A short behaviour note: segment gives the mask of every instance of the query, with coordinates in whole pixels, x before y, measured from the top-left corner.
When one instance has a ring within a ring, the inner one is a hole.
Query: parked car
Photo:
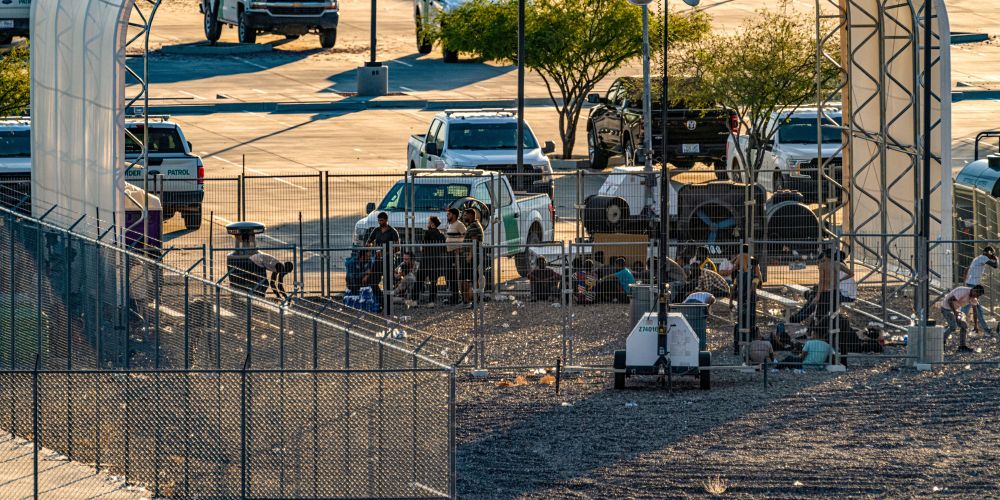
[[[20,205],[19,209],[27,213],[30,206],[31,183],[30,185],[31,163],[30,119],[0,119],[0,206],[7,208],[12,208]]]
[[[416,28],[416,41],[418,50],[420,54],[429,54],[432,50],[434,44],[424,35],[424,27],[436,22],[440,14],[444,12],[450,12],[469,0],[414,0],[414,12]],[[445,63],[453,63],[458,61],[458,52],[451,50],[446,47],[442,47],[443,59]]]
[[[841,113],[839,109],[825,110],[827,119],[836,123],[822,126],[822,145],[818,144],[818,108],[802,108],[794,111],[781,111],[773,113],[770,118],[771,122],[764,130],[771,130],[774,122],[780,121],[773,140],[766,141],[754,140],[744,135],[736,138],[748,157],[753,158],[760,149],[764,150],[763,162],[758,171],[757,182],[770,192],[793,190],[801,192],[809,202],[817,202],[819,169],[828,158],[834,170],[834,180],[840,185],[842,177],[842,146]],[[727,173],[735,180],[741,179],[745,169],[743,160],[733,151],[728,155]],[[837,185],[832,183],[824,189],[825,194],[839,193]],[[732,151],[736,148],[731,138],[727,148]]]
[[[540,146],[529,125],[525,123],[523,171],[517,172],[516,143],[517,121],[516,112],[507,110],[442,111],[433,118],[426,134],[411,135],[407,146],[408,164],[411,169],[431,168],[438,166],[448,169],[478,169],[508,174],[509,180],[515,191],[553,195],[552,166],[546,154],[553,152],[556,146],[549,140],[544,146]]]
[[[408,172],[408,179],[401,180],[391,187],[379,204],[369,203],[365,210],[368,215],[355,224],[355,245],[363,245],[377,225],[377,213],[386,212],[389,218],[389,224],[396,227],[405,243],[407,237],[405,227],[408,214],[413,215],[418,226],[413,233],[414,243],[423,242],[423,228],[428,216],[437,216],[444,222],[448,209],[458,202],[469,199],[479,200],[489,208],[490,216],[482,221],[485,230],[484,243],[502,245],[501,256],[515,257],[518,272],[524,275],[532,269],[527,248],[534,244],[552,241],[554,236],[554,208],[547,194],[517,194],[512,188],[506,176],[482,170],[453,171],[448,170],[419,169]]]
[[[297,0],[293,2],[269,0],[202,0],[198,7],[204,16],[204,32],[207,39],[213,43],[220,38],[223,24],[238,27],[238,38],[240,43],[255,43],[257,34],[261,32],[283,35],[289,38],[295,38],[308,33],[318,33],[322,48],[330,48],[335,47],[339,20],[339,0]]]
[[[640,155],[644,138],[642,94],[642,79],[637,77],[624,77],[614,80],[605,97],[595,94],[588,95],[588,101],[595,105],[590,111],[587,123],[588,152],[591,167],[598,170],[605,170],[611,157],[621,155],[626,166],[644,163],[644,157]],[[677,168],[688,169],[700,162],[715,168],[718,176],[722,178],[721,168],[725,165],[727,139],[732,130],[738,130],[738,118],[734,112],[722,108],[710,109],[688,109],[674,106],[668,112],[668,148],[666,160]],[[662,142],[662,116],[658,97],[654,96],[652,105],[653,131],[653,162],[659,162],[663,159]]]
[[[14,36],[21,36],[28,37],[30,33],[30,22],[31,0],[3,0],[0,4],[0,44],[6,45],[11,43]]]
[[[192,230],[200,228],[202,221],[202,204],[204,197],[204,167],[202,159],[192,152],[191,144],[185,138],[179,125],[162,118],[149,122],[148,189],[162,200],[163,219],[164,223],[178,213],[182,215],[186,228]],[[126,134],[125,141],[126,161],[136,160],[141,152],[141,144]],[[141,165],[137,165],[127,171],[125,175],[126,181],[138,187],[143,187],[143,169]],[[127,128],[137,139],[142,140],[144,123],[136,121],[127,121]]]

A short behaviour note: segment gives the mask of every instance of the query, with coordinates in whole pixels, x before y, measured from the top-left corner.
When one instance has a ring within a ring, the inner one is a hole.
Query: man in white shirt
[[[994,248],[990,246],[986,246],[983,250],[982,254],[977,257],[971,262],[966,274],[965,281],[966,287],[971,288],[982,283],[983,276],[987,265],[995,269],[998,267],[997,258]],[[973,331],[976,333],[981,326],[986,336],[991,336],[991,331],[986,322],[981,305],[976,305],[976,316],[978,320],[973,326]],[[962,313],[968,313],[970,309],[969,304],[962,308]]]
[[[959,309],[967,305],[977,306],[979,303],[978,298],[984,294],[984,289],[981,284],[973,287],[958,287],[954,289],[945,296],[939,304],[941,313],[945,320],[947,327],[944,333],[944,340],[946,342],[955,329],[960,329],[960,344],[958,348],[958,352],[969,352],[973,351],[966,345],[966,339],[968,326],[966,322],[959,319]],[[973,309],[973,314],[976,314],[976,309]]]
[[[447,211],[447,225],[445,230],[447,250],[446,265],[446,278],[449,295],[448,303],[453,304],[460,303],[459,289],[460,277],[458,271],[458,260],[462,254],[462,246],[467,229],[465,225],[460,219],[459,209],[452,208]]]

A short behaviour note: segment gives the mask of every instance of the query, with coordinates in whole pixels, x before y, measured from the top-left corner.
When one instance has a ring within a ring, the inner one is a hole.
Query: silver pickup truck
[[[339,20],[339,0],[297,0],[293,1],[271,0],[201,0],[198,7],[204,16],[204,34],[211,43],[220,39],[223,25],[237,26],[239,43],[255,43],[258,32],[276,33],[291,39],[312,32],[318,33],[322,48],[330,48],[335,47]]]
[[[442,221],[446,220],[446,211],[457,201],[472,197],[486,204],[492,213],[490,220],[484,222],[484,243],[504,245],[499,254],[516,258],[516,265],[519,273],[527,274],[531,268],[526,249],[531,245],[554,240],[554,209],[549,195],[515,193],[504,175],[481,170],[442,170],[420,169],[409,172],[412,185],[408,186],[406,180],[400,180],[389,190],[380,203],[369,203],[366,209],[367,216],[355,224],[355,244],[363,245],[371,232],[378,226],[377,213],[384,212],[389,216],[389,224],[396,228],[405,241],[406,213],[412,214],[417,228],[414,233],[415,242],[421,242],[428,217],[437,215]],[[494,207],[499,197],[499,211]],[[412,203],[407,193],[412,193]]]

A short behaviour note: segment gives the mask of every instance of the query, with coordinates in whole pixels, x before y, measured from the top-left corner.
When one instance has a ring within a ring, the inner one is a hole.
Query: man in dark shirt
[[[385,212],[380,212],[377,216],[378,226],[370,234],[366,242],[366,246],[372,246],[383,247],[390,243],[399,244],[399,235],[397,230],[388,224],[388,214]]]
[[[547,301],[559,297],[561,275],[557,272],[547,267],[547,263],[544,257],[539,256],[536,260],[536,268],[528,273],[527,277],[530,283],[531,297],[532,301]]]
[[[419,298],[424,282],[429,281],[430,283],[428,307],[436,307],[437,301],[438,282],[439,278],[447,276],[446,267],[446,237],[439,229],[441,222],[437,216],[431,216],[428,220],[427,229],[424,234],[422,253],[422,263],[417,284],[417,297]]]
[[[473,208],[467,208],[463,215],[463,221],[466,226],[466,233],[464,239],[464,243],[469,246],[463,250],[466,253],[460,261],[462,267],[460,277],[462,281],[463,297],[463,302],[471,307],[472,299],[472,281],[476,276],[482,274],[478,271],[483,267],[481,248],[479,252],[478,259],[474,258],[474,253],[482,244],[484,237],[484,231],[483,227],[479,221],[479,215],[477,210]],[[478,264],[478,269],[474,270],[473,266]]]

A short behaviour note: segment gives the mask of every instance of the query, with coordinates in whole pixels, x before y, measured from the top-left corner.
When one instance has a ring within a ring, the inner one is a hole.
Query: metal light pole
[[[659,232],[658,245],[658,320],[657,365],[662,373],[666,374],[670,381],[670,358],[668,338],[668,299],[666,264],[668,254],[669,224],[669,172],[667,167],[668,153],[668,60],[667,56],[669,16],[668,0],[664,0],[663,17],[663,76],[661,101],[662,135],[660,186]],[[630,2],[643,8],[644,103],[644,126],[645,170],[648,175],[652,175],[652,154],[651,85],[650,80],[648,22],[648,6],[652,0],[630,0]],[[683,0],[688,5],[694,7],[701,0]],[[647,184],[647,193],[651,191],[653,185]],[[647,194],[647,203],[652,196]]]
[[[525,67],[524,63],[525,57],[525,8],[526,0],[518,0],[518,27],[517,62],[517,122],[516,173],[520,174],[524,172],[524,149],[523,145],[524,141],[524,89]]]
[[[931,0],[924,0],[923,13],[924,30],[923,75],[923,153],[922,172],[919,182],[921,189],[921,199],[919,205],[920,218],[918,232],[918,289],[916,305],[921,334],[925,336],[929,315],[929,256],[931,191],[930,187],[932,155],[931,146],[933,125],[931,107],[933,102],[932,87],[933,44],[934,40],[932,24],[934,18]]]

